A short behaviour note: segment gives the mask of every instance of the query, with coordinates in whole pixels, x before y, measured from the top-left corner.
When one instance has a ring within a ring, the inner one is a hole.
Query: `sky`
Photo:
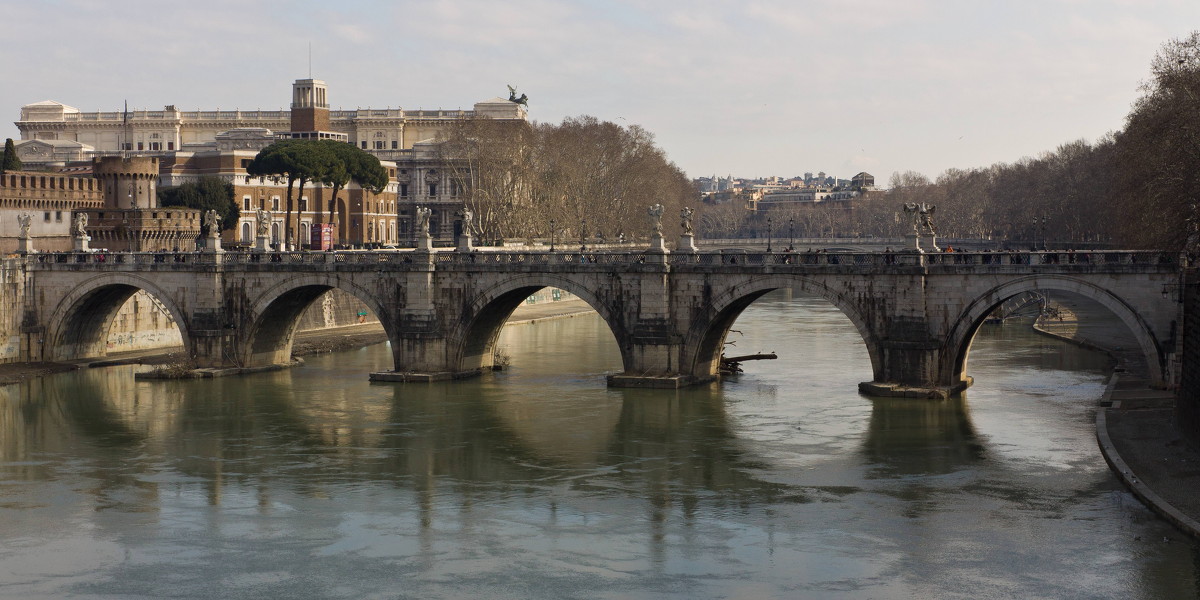
[[[310,76],[328,83],[330,108],[471,109],[473,103],[508,94],[508,84],[529,96],[529,119],[550,124],[580,114],[647,129],[670,159],[690,176],[787,177],[822,171],[845,179],[866,170],[883,186],[893,173],[915,171],[933,178],[950,168],[966,169],[1033,157],[1079,138],[1092,141],[1121,128],[1159,47],[1200,27],[1199,0],[933,0],[553,1],[549,0],[293,1],[0,0],[0,29],[6,39],[0,69],[1,138],[16,137],[21,105],[53,99],[84,111],[134,109],[274,110],[288,107],[293,80]]]

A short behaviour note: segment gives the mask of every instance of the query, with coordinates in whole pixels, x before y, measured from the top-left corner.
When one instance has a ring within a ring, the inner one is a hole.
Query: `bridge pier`
[[[452,367],[445,358],[450,354],[448,340],[441,332],[432,314],[408,314],[401,317],[399,332],[392,341],[393,360],[398,370],[374,372],[369,375],[370,381],[383,382],[432,382],[467,378],[477,376],[483,372],[481,368],[458,370]]]
[[[926,340],[893,340],[878,343],[882,363],[874,381],[859,383],[860,393],[873,396],[938,399],[947,399],[963,391],[973,383],[973,379],[967,376],[955,382],[952,374],[942,372],[941,345],[934,341]]]
[[[912,383],[894,382],[860,382],[859,387],[859,392],[870,396],[887,397],[917,398],[943,400],[948,399],[960,393],[973,384],[973,379],[968,376],[966,380],[954,385],[940,386],[916,382]]]

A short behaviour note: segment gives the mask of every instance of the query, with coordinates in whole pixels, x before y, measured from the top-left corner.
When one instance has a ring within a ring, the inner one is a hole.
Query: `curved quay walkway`
[[[1193,537],[1200,538],[1200,453],[1184,442],[1176,429],[1173,416],[1174,397],[1170,392],[1148,389],[1143,381],[1132,380],[1128,386],[1119,374],[1113,373],[1096,417],[1097,439],[1103,455],[1112,469],[1135,496],[1157,513]]]
[[[1068,322],[1065,327],[1051,322],[1035,327],[1037,331],[1068,342],[1107,352],[1116,359],[1116,368],[1110,377],[1096,414],[1096,433],[1098,444],[1107,463],[1127,488],[1149,508],[1194,538],[1200,539],[1200,452],[1183,440],[1176,426],[1174,415],[1175,398],[1173,392],[1150,388],[1147,381],[1135,375],[1137,368],[1129,363],[1144,359],[1104,345],[1100,340],[1111,339],[1121,332],[1118,323],[1099,323],[1088,325],[1078,322]]]

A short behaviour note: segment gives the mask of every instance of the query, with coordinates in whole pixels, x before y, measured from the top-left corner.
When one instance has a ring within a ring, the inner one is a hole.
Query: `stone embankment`
[[[1075,297],[1060,296],[1052,299],[1051,310],[1035,323],[1035,330],[1079,345],[1104,351],[1114,358],[1114,370],[1097,410],[1096,421],[1098,443],[1110,467],[1135,496],[1157,513],[1194,537],[1200,538],[1200,453],[1183,440],[1174,416],[1175,396],[1172,391],[1152,389],[1148,383],[1145,359],[1125,325],[1104,308]]]

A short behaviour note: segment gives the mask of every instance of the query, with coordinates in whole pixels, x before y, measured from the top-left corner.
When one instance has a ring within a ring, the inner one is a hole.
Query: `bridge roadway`
[[[105,334],[118,308],[139,288],[156,297],[175,319],[196,368],[214,375],[288,366],[299,315],[321,294],[334,287],[354,295],[375,311],[391,342],[395,370],[370,374],[378,381],[424,381],[471,376],[491,367],[497,335],[509,315],[530,293],[547,286],[564,289],[587,301],[609,325],[621,351],[624,372],[609,377],[612,386],[677,387],[715,380],[725,337],[740,313],[756,299],[775,289],[788,287],[829,300],[849,318],[862,336],[870,357],[874,379],[860,385],[869,394],[946,398],[971,384],[967,369],[970,341],[989,313],[1008,298],[1030,290],[1065,290],[1093,298],[1120,318],[1136,338],[1158,386],[1177,383],[1180,261],[1174,253],[1130,251],[898,253],[870,252],[538,252],[477,249],[473,251],[104,253],[35,254],[22,258],[22,357],[28,360],[64,360],[105,354]]]

